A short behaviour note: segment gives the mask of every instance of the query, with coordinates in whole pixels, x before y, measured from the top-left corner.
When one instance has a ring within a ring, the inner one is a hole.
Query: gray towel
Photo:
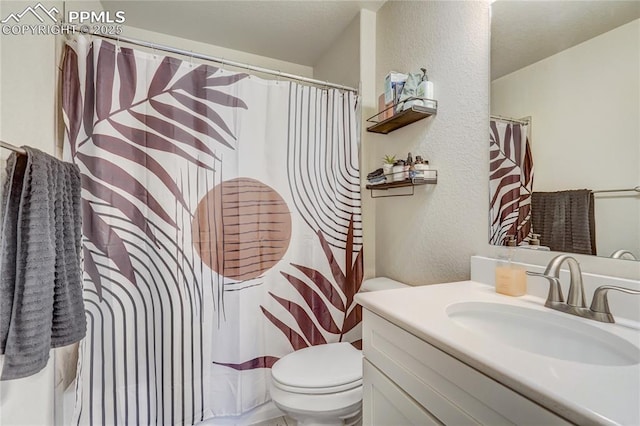
[[[556,251],[596,255],[594,203],[592,191],[586,189],[552,192],[533,192],[531,201],[532,221],[533,232],[540,235],[540,241],[541,245],[550,247],[551,250]]]
[[[36,149],[25,147],[27,155],[12,154],[7,161],[7,179],[3,190],[0,265],[0,353],[4,353],[4,363],[0,380],[16,379],[31,375],[43,369],[48,361],[50,348],[68,345],[83,338],[87,329],[82,294],[81,242],[80,174],[76,165],[63,162]]]

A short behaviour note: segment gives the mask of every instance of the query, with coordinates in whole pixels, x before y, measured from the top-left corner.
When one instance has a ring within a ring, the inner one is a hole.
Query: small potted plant
[[[393,167],[396,161],[396,156],[394,155],[385,155],[383,159],[383,164],[382,166],[384,175],[391,175],[393,172]],[[390,176],[387,180],[391,180]]]

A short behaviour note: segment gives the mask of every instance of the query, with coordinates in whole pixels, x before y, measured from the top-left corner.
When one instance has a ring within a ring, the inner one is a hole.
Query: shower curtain
[[[63,73],[63,113],[65,125],[65,158],[78,164],[82,173],[84,287],[88,332],[80,348],[74,419],[75,424],[158,424],[195,423],[210,416],[237,416],[268,401],[269,368],[283,355],[306,346],[339,341],[359,342],[361,311],[352,300],[362,281],[362,236],[358,164],[359,128],[355,94],[257,78],[246,74],[232,72],[80,37],[66,46]]]
[[[529,239],[531,231],[531,197],[534,173],[533,162],[529,142],[529,124],[512,123],[508,121],[491,119],[490,124],[490,244],[497,245],[505,245],[508,235],[514,236],[518,244]]]

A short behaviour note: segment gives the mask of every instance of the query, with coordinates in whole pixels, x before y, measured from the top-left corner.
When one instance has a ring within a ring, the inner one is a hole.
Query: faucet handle
[[[630,251],[625,249],[620,249],[611,254],[610,258],[623,259],[625,255],[628,256],[628,259],[633,260],[640,260],[636,258],[634,254]]]
[[[640,294],[640,291],[618,286],[603,285],[597,288],[594,293],[592,303],[590,308],[596,320],[603,322],[614,323],[615,321],[612,314],[611,314],[608,302],[608,291],[613,290],[631,294]]]
[[[540,277],[544,278],[548,280],[550,285],[548,294],[545,306],[549,307],[552,303],[564,303],[564,299],[559,279],[553,275],[549,275],[542,273],[530,271],[526,271],[526,274],[530,276]]]

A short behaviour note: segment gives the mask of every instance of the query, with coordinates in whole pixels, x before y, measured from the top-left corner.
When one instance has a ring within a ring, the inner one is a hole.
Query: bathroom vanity
[[[473,281],[461,282],[360,294],[355,299],[365,307],[363,327],[364,379],[363,423],[367,425],[403,424],[495,425],[506,424],[556,425],[563,424],[640,424],[640,331],[636,322],[622,319],[616,324],[605,324],[572,316],[544,308],[544,299],[529,295],[516,298],[496,294],[492,286]]]

